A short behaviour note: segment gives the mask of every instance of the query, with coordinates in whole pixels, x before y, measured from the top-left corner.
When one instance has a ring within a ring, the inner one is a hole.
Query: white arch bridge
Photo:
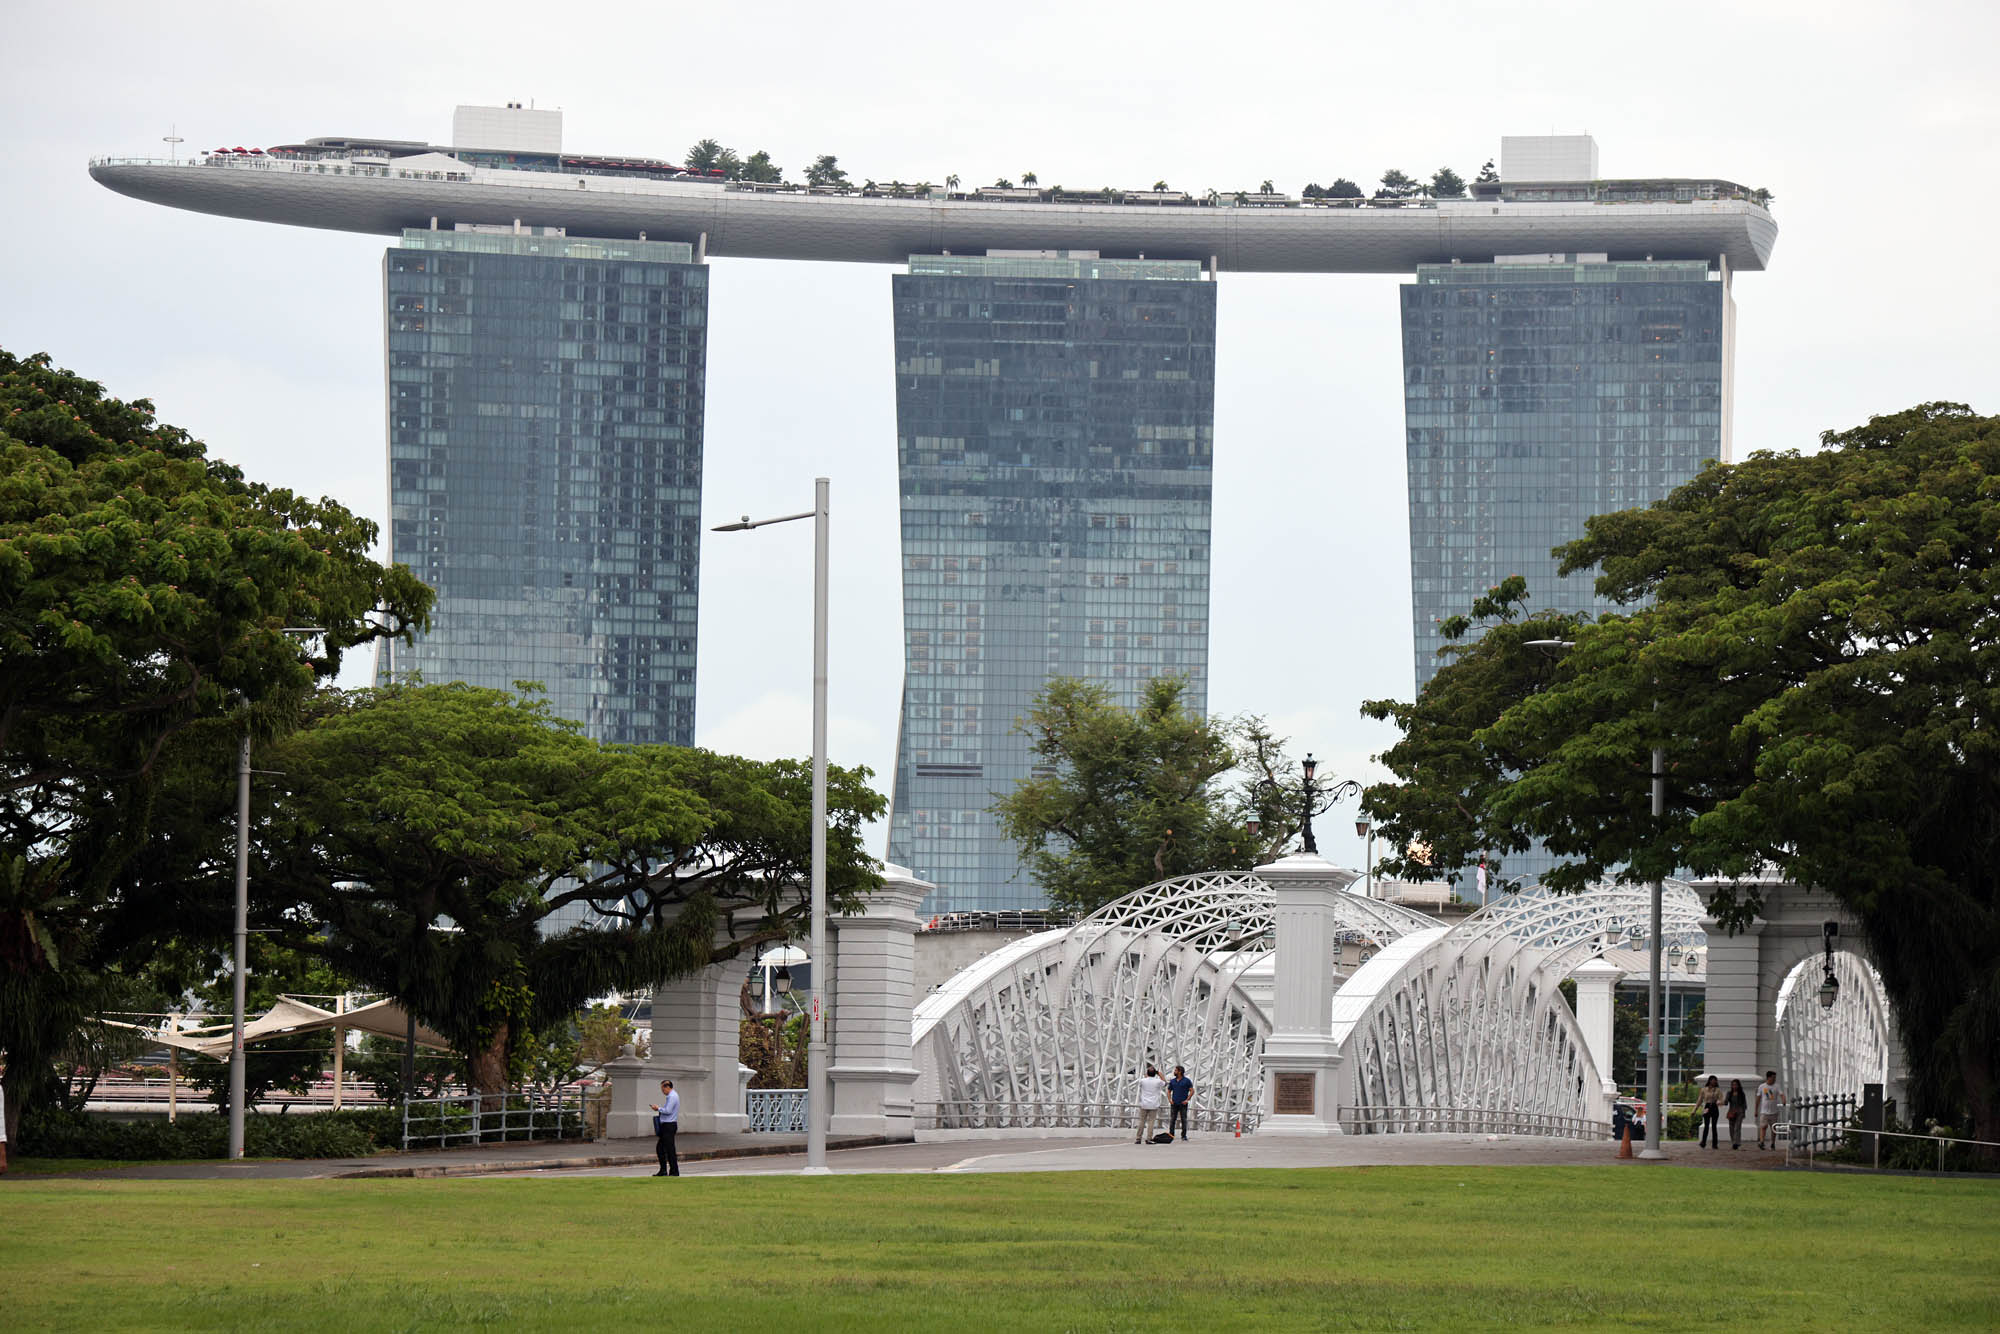
[[[1195,1123],[1213,1129],[1252,1128],[1265,1104],[1262,1050],[1273,1029],[1274,890],[1255,872],[1198,875],[1160,882],[1115,901],[1074,926],[1023,938],[973,964],[919,1004],[914,1020],[915,1102],[942,1128],[1080,1128],[1130,1125],[1137,1077],[1147,1063],[1186,1066],[1200,1084]],[[1643,886],[1605,886],[1574,895],[1512,894],[1447,929],[1425,915],[1354,893],[1333,895],[1335,940],[1359,964],[1350,971],[1333,956],[1332,1034],[1341,1056],[1332,1094],[1342,1128],[1362,1132],[1477,1130],[1597,1136],[1610,1116],[1604,1081],[1559,985],[1577,965],[1650,928],[1650,894]],[[1665,944],[1701,945],[1704,905],[1689,885],[1669,880],[1662,897]],[[1866,1066],[1873,1057],[1847,1049],[1873,1040],[1876,1030],[1862,1022],[1814,1036],[1812,1061],[1829,1067]],[[1872,1017],[1887,1013],[1871,969],[1849,973],[1856,1004]]]

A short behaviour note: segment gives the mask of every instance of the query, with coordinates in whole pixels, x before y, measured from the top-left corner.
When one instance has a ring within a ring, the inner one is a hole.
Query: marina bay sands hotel
[[[1588,579],[1557,580],[1550,547],[1580,533],[1585,517],[1657,500],[1730,449],[1734,273],[1767,265],[1777,228],[1760,194],[1714,178],[1601,179],[1588,137],[1504,139],[1500,174],[1457,198],[1300,199],[1276,194],[768,185],[729,180],[661,160],[573,154],[562,146],[560,111],[459,107],[450,146],[346,137],[206,152],[181,161],[100,159],[89,170],[107,188],[145,201],[223,216],[383,235],[391,553],[439,592],[433,630],[388,667],[491,686],[541,679],[555,707],[604,741],[693,744],[709,257],[891,263],[906,666],[888,856],[939,886],[932,911],[1033,908],[1044,902],[988,811],[1033,765],[1014,723],[1051,676],[1090,677],[1130,704],[1149,677],[1179,673],[1205,709],[1211,605],[1211,476],[1218,465],[1213,426],[1217,277],[1234,272],[1399,273],[1401,288],[1415,687],[1434,671],[1438,624],[1507,573],[1527,576],[1535,606],[1594,607]]]

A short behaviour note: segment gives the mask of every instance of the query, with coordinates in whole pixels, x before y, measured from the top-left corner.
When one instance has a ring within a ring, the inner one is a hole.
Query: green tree
[[[193,855],[186,843],[216,830],[212,823],[189,827],[171,848],[153,837],[157,800],[175,772],[226,793],[240,735],[280,731],[318,678],[335,673],[346,650],[423,622],[431,594],[402,567],[384,568],[368,558],[377,527],[339,506],[250,482],[182,430],[156,422],[148,401],[121,402],[43,357],[19,358],[0,350],[0,792],[0,1048],[7,1050],[6,1099],[10,1127],[47,1086],[55,1060],[86,1016],[105,1005],[104,984],[123,960],[145,958],[166,933],[228,922],[195,900],[190,888],[145,873]],[[308,659],[286,626],[323,627]]]
[[[1481,168],[1476,178],[1476,183],[1486,184],[1497,183],[1500,178],[1495,168],[1495,164],[1492,159],[1488,159]]]
[[[409,1003],[467,1058],[472,1086],[488,1092],[506,1087],[517,1047],[528,1033],[551,1034],[593,995],[652,986],[792,933],[809,907],[810,765],[794,761],[763,763],[688,748],[599,746],[539,699],[455,684],[395,686],[321,697],[314,716],[270,755],[281,774],[263,790],[255,844],[259,898],[288,942]],[[827,893],[836,910],[854,905],[880,881],[861,843],[862,828],[883,806],[862,770],[830,769]],[[602,917],[594,924],[545,935],[545,920],[570,905],[589,905]]]
[[[743,162],[739,178],[747,182],[767,184],[777,184],[783,182],[783,172],[772,160],[768,152],[760,149],[753,153]]]
[[[1424,186],[1398,169],[1391,168],[1382,175],[1380,186],[1373,197],[1377,200],[1396,202],[1414,198],[1422,194]]]
[[[1030,171],[1022,174],[1021,179],[1022,185],[1026,187],[1032,187],[1038,185],[1039,179],[1037,173]]]
[[[1383,757],[1401,781],[1369,791],[1391,844],[1421,839],[1462,859],[1470,831],[1541,839],[1562,860],[1544,882],[1568,890],[1605,877],[1638,883],[1681,870],[1726,881],[1714,910],[1733,927],[1758,911],[1760,878],[1769,872],[1831,894],[1857,917],[1898,1015],[1916,1112],[1949,1121],[1967,1107],[1978,1139],[2000,1139],[2000,836],[2000,640],[1994,614],[2000,591],[2000,420],[1935,402],[1823,437],[1817,453],[1760,453],[1735,466],[1713,466],[1655,506],[1589,519],[1583,538],[1559,549],[1564,572],[1599,568],[1598,590],[1633,610],[1591,623],[1504,619],[1439,673],[1413,706],[1377,700],[1367,710],[1396,719],[1405,736]],[[1651,818],[1645,768],[1652,746],[1668,754],[1666,813]],[[1527,645],[1540,637],[1572,640],[1574,649],[1553,655]]]
[[[1431,179],[1431,183],[1428,191],[1432,197],[1442,199],[1457,199],[1466,197],[1465,183],[1462,178],[1447,166],[1438,169]]]
[[[710,137],[698,141],[687,150],[685,158],[685,165],[692,170],[704,172],[721,165],[724,155],[731,152],[718,141]]]
[[[1119,707],[1104,684],[1067,678],[1050,681],[1015,731],[1029,737],[1039,771],[999,798],[992,809],[1004,832],[1020,846],[1021,859],[1056,905],[1084,913],[1156,880],[1199,871],[1249,869],[1270,856],[1296,830],[1297,782],[1278,742],[1257,718],[1231,720],[1201,717],[1187,708],[1183,678],[1155,677],[1134,708]],[[1247,780],[1234,788],[1220,780],[1239,769]]]
[[[1325,198],[1359,200],[1364,197],[1364,192],[1355,182],[1340,176],[1325,190]]]
[[[838,167],[837,158],[832,155],[820,155],[807,170],[807,184],[814,186],[839,185],[847,183],[847,173]]]

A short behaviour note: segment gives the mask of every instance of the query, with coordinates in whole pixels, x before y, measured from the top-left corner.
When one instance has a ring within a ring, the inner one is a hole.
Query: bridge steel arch
[[[1262,1091],[1261,1055],[1273,1023],[1267,1006],[1275,896],[1269,884],[1253,872],[1193,875],[1155,883],[1107,905],[1073,927],[1023,938],[973,964],[919,1004],[915,1017],[916,1101],[942,1105],[939,1126],[1123,1125],[1132,1103],[1134,1077],[1148,1063],[1186,1065],[1201,1081],[1200,1112],[1214,1125],[1256,1115]],[[1434,925],[1421,914],[1359,895],[1340,895],[1339,927],[1383,946]]]
[[[1495,1127],[1604,1124],[1609,1111],[1600,1076],[1559,984],[1577,965],[1620,938],[1650,930],[1650,891],[1643,886],[1604,886],[1570,896],[1530,892],[1491,904],[1455,927],[1409,935],[1361,968],[1334,997],[1334,1036],[1342,1055],[1335,1095],[1347,1124],[1363,1131],[1419,1131],[1463,1127],[1467,1113],[1491,1114]],[[1669,881],[1662,890],[1663,935],[1668,942],[1700,943],[1703,903],[1688,885]]]
[[[1897,1051],[1892,1012],[1880,976],[1869,962],[1852,951],[1836,950],[1831,959],[1839,990],[1834,1006],[1822,1007],[1817,992],[1825,972],[1824,956],[1805,958],[1792,967],[1781,986],[1777,1001],[1776,1018],[1780,1086],[1794,1099],[1833,1096],[1859,1097],[1866,1083],[1888,1084]]]

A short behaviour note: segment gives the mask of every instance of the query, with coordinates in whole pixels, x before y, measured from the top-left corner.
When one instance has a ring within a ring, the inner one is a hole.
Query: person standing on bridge
[[[1145,1075],[1140,1079],[1138,1097],[1139,1123],[1134,1143],[1146,1143],[1157,1125],[1158,1113],[1161,1107],[1164,1083],[1155,1067],[1149,1064],[1145,1067]]]
[[[1184,1067],[1177,1065],[1174,1069],[1174,1077],[1166,1085],[1170,1098],[1169,1135],[1173,1134],[1176,1121],[1180,1129],[1179,1137],[1184,1143],[1187,1139],[1189,1107],[1194,1086],[1193,1081],[1186,1076]]]

